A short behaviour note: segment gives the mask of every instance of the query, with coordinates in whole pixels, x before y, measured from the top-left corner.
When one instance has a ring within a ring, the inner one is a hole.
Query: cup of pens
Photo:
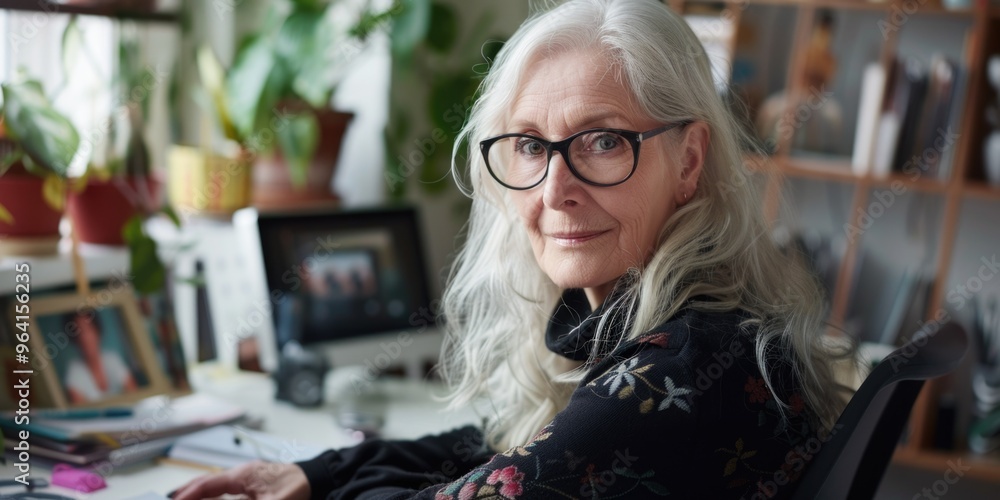
[[[993,294],[979,294],[973,302],[973,339],[975,340],[976,360],[972,375],[972,386],[974,398],[973,416],[975,420],[969,431],[969,449],[975,453],[1000,455],[1000,296]]]

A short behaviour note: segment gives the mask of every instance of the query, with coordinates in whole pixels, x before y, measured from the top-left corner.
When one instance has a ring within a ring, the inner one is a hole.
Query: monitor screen
[[[350,210],[316,213],[260,213],[257,219],[267,284],[272,293],[275,334],[279,350],[288,341],[294,339],[305,345],[373,334],[411,329],[428,324],[431,309],[417,215],[413,208],[385,208],[374,210]]]

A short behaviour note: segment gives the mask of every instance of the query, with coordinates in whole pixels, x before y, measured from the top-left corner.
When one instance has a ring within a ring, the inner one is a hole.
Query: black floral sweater
[[[567,406],[528,443],[496,454],[486,447],[480,430],[471,426],[411,441],[373,440],[343,450],[332,450],[300,465],[309,479],[313,498],[346,499],[412,499],[661,498],[758,499],[785,498],[793,492],[795,480],[823,441],[810,425],[806,409],[786,366],[780,364],[770,375],[792,409],[783,420],[756,364],[753,335],[738,326],[743,317],[737,313],[707,313],[686,309],[666,323],[602,356],[575,390]],[[548,348],[571,359],[586,360],[599,310],[592,313],[582,290],[568,290],[551,318],[546,337]]]

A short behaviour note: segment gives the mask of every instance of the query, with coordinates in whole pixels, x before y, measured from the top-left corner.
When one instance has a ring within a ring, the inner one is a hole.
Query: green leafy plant
[[[0,84],[3,100],[0,110],[0,136],[9,141],[0,159],[0,175],[7,173],[13,166],[20,165],[24,171],[44,178],[43,193],[45,201],[56,210],[64,209],[67,170],[80,144],[79,134],[69,119],[56,110],[46,95],[40,82],[20,76],[16,81]],[[0,218],[13,223],[10,213],[0,207]]]
[[[293,186],[304,187],[309,166],[319,141],[319,125],[312,109],[328,109],[332,96],[350,61],[361,51],[368,36],[391,22],[405,27],[416,23],[411,18],[421,15],[427,0],[398,0],[386,11],[374,11],[367,7],[361,12],[351,11],[350,3],[333,0],[286,0],[273,5],[261,29],[244,40],[238,50],[231,68],[225,70],[209,47],[198,49],[197,60],[202,81],[221,129],[227,137],[254,153],[269,151],[275,145],[270,143],[272,137],[286,159]],[[416,44],[393,38],[393,50],[404,54]],[[273,127],[275,113],[280,113],[283,126]]]
[[[423,133],[422,137],[431,137],[440,144],[416,165],[406,165],[398,161],[387,161],[385,174],[391,198],[399,199],[404,197],[409,177],[415,173],[424,192],[433,195],[446,191],[450,183],[445,182],[450,164],[451,142],[457,134],[476,95],[481,79],[503,44],[503,36],[482,37],[491,30],[494,16],[487,12],[483,14],[461,40],[459,16],[453,7],[445,3],[426,1],[420,6],[421,12],[410,16],[410,25],[395,26],[392,33],[394,45],[401,38],[418,47],[414,52],[421,56],[412,58],[398,57],[394,64],[394,71],[429,84],[425,117],[434,130]],[[385,132],[388,157],[393,159],[404,158],[412,151],[412,142],[404,142],[411,134],[411,124],[415,121],[402,106],[392,106],[389,124]]]

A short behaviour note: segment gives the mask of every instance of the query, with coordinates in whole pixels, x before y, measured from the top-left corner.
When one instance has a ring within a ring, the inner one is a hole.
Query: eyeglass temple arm
[[[677,127],[682,127],[687,125],[693,122],[693,120],[681,120],[683,121],[676,122],[657,128],[639,134],[638,140],[640,142],[658,135]]]

